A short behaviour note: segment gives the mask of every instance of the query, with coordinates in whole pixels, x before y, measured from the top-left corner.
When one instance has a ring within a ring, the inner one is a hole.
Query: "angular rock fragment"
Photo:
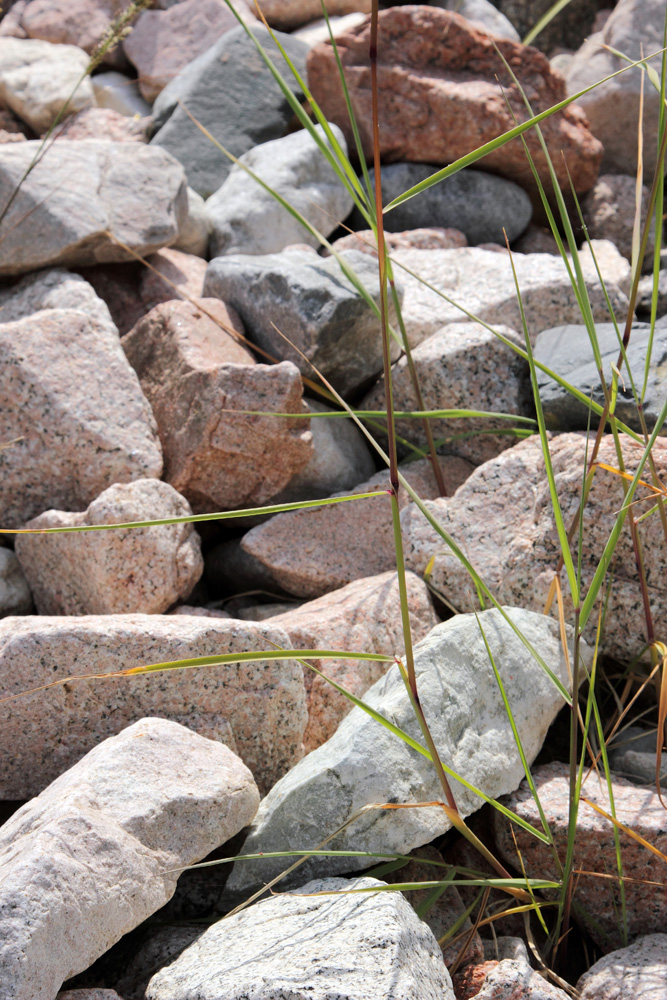
[[[180,869],[197,861],[234,835],[252,819],[260,798],[250,772],[228,748],[164,719],[143,718],[114,738],[100,743],[71,769],[13,815],[0,831],[0,990],[4,1000],[46,1000],[55,996],[64,981],[87,967],[126,933],[161,907],[173,894]]]
[[[16,615],[26,615],[30,613],[33,605],[31,592],[19,562],[15,554],[11,549],[0,547],[0,618]]]
[[[0,37],[0,102],[8,107],[37,133],[47,131],[61,113],[73,114],[94,103],[93,89],[89,77],[85,75],[89,60],[85,52],[74,45],[53,45],[46,41]]]
[[[38,613],[45,615],[94,615],[132,613],[159,614],[190,594],[203,570],[200,542],[192,524],[183,523],[122,530],[94,531],[77,533],[29,534],[17,536],[16,551],[33,593]],[[129,484],[117,484],[106,490],[81,514],[51,510],[28,522],[26,528],[39,529],[108,524],[191,516],[189,504],[169,485],[154,479],[141,479]]]
[[[35,313],[44,310],[53,310],[74,309],[87,314],[92,320],[108,325],[115,335],[117,332],[107,305],[96,293],[92,286],[79,274],[69,272],[63,268],[53,268],[28,274],[10,287],[0,291],[0,324],[7,323],[30,317]]]
[[[103,615],[99,616],[6,618],[0,621],[0,697],[22,695],[0,706],[0,799],[23,799],[36,794],[99,742],[147,713],[169,718],[221,742],[233,742],[264,792],[302,756],[302,739],[307,720],[302,666],[295,661],[252,661],[120,678],[99,677],[69,682],[73,675],[104,675],[135,667],[197,657],[292,647],[286,632],[267,623],[252,623],[191,616],[147,615]],[[54,681],[65,681],[45,691],[40,689]]]
[[[615,951],[598,960],[577,982],[577,988],[580,992],[581,1000],[636,1000],[662,1000],[667,982],[667,934],[657,933],[640,937],[629,946]]]

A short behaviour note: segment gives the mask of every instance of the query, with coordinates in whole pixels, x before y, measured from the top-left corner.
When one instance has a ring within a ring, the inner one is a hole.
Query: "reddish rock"
[[[436,227],[411,230],[400,233],[385,233],[385,241],[387,248],[390,253],[398,249],[451,249],[464,247],[468,245],[465,235],[457,229]],[[353,249],[376,256],[377,252],[374,235],[370,229],[349,234],[336,240],[332,245],[337,252]]]
[[[188,302],[174,301],[157,305],[123,340],[123,347],[140,380],[142,388],[154,411],[165,455],[165,478],[190,502],[196,513],[265,503],[287,485],[292,476],[308,463],[313,451],[308,416],[300,420],[248,415],[245,411],[303,412],[301,377],[296,366],[287,361],[273,366],[255,365],[248,351],[223,329],[233,323],[220,301],[203,299],[200,308]],[[213,321],[208,314],[220,316],[220,322]]]
[[[283,628],[289,635],[294,648],[351,650],[401,656],[404,652],[398,579],[396,573],[388,572],[380,575],[357,580],[340,589],[271,619],[271,623]],[[352,703],[325,680],[304,667],[309,719],[304,738],[305,751],[313,750],[333,735],[340,721],[353,707]],[[311,661],[316,668],[359,697],[386,672],[390,664],[364,660],[326,660]],[[408,574],[408,593],[413,641],[420,641],[438,622],[425,584],[413,574]]]
[[[575,869],[586,874],[577,874],[573,900],[576,914],[599,945],[605,948],[622,944],[620,924],[621,904],[617,879],[605,877],[616,874],[614,824],[596,811],[585,799],[610,813],[609,797],[605,781],[592,772],[584,782],[577,824],[574,860]],[[631,939],[664,926],[667,915],[667,897],[664,886],[664,868],[654,854],[636,840],[619,830],[625,890],[628,935]],[[612,786],[617,819],[664,854],[667,850],[667,826],[664,809],[655,790],[637,786],[614,776]],[[528,877],[557,879],[551,848],[515,825],[511,829],[507,820],[497,812],[493,816],[496,846],[506,862],[524,871]],[[568,835],[569,797],[569,770],[566,764],[554,763],[534,768],[533,775],[538,795],[554,838],[554,843],[562,863],[565,859]],[[506,804],[522,818],[539,827],[541,820],[526,781],[508,798]],[[521,862],[517,858],[517,848],[521,854]]]
[[[322,17],[322,5],[320,0],[260,0],[260,8],[269,25],[282,31],[290,31]],[[361,11],[365,13],[370,12],[371,6],[370,0],[325,0],[325,6],[328,14],[333,17],[343,16],[350,13]]]
[[[123,141],[146,142],[148,126],[151,118],[138,119],[128,117],[108,108],[92,107],[85,109],[70,117],[52,133],[54,138],[75,140],[80,139],[107,139],[115,141]]]
[[[442,164],[453,161],[515,126],[506,98],[519,123],[527,118],[524,101],[493,46],[497,46],[524,88],[536,114],[566,98],[564,79],[552,70],[546,57],[536,49],[506,39],[492,38],[456,13],[426,6],[400,6],[379,12],[378,78],[380,95],[380,143],[384,162],[404,160]],[[586,191],[596,182],[603,151],[601,143],[590,132],[583,111],[572,105],[564,111],[545,120],[541,126],[560,185],[569,191],[568,167],[577,193]],[[370,20],[336,38],[344,70],[366,157],[372,156],[370,67],[369,62]],[[353,138],[331,42],[324,42],[312,49],[308,58],[309,85],[325,116],[342,128],[352,148]],[[519,138],[486,156],[481,165],[535,190],[535,183]],[[524,135],[548,191],[551,187],[546,161],[533,129]]]
[[[124,52],[139,74],[139,88],[144,98],[152,104],[172,78],[228,31],[238,26],[239,22],[224,0],[184,0],[164,10],[147,10],[140,15],[131,33],[123,44]],[[235,0],[235,9],[247,20],[256,21],[243,0]]]
[[[28,38],[40,39],[58,44],[70,44],[78,46],[90,54],[95,49],[112,22],[128,5],[126,0],[29,0],[20,14],[20,28]],[[104,61],[113,65],[124,64],[122,54],[116,49],[108,53]]]
[[[181,252],[172,248],[165,248],[147,258],[147,264],[142,273],[139,289],[146,313],[160,303],[182,298],[198,299],[202,296],[204,280],[207,268],[206,261],[195,255]],[[242,331],[241,322],[236,313],[230,313],[234,318],[234,325]]]
[[[473,964],[468,965],[454,975],[452,979],[456,1000],[469,1000],[478,995],[488,975],[499,963],[495,960],[489,960],[477,965]]]

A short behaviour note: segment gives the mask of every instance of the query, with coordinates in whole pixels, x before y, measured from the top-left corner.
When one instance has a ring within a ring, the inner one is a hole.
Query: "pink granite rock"
[[[0,698],[21,693],[21,697],[0,704],[0,799],[25,799],[38,793],[98,743],[146,714],[174,720],[205,736],[230,745],[248,766],[263,793],[303,756],[302,740],[307,718],[302,666],[295,660],[256,661],[154,673],[133,677],[104,677],[119,670],[180,659],[292,647],[285,631],[270,624],[187,616],[133,614],[74,617],[27,616],[0,620]],[[74,675],[95,675],[89,680],[68,681]],[[45,691],[41,686],[66,681]]]
[[[354,650],[400,656],[404,654],[400,601],[397,575],[391,571],[377,576],[356,580],[344,587],[271,619],[271,623],[285,629],[295,648]],[[304,679],[307,694],[308,720],[304,740],[305,751],[313,750],[333,735],[340,721],[353,707],[352,703],[321,677],[304,667]],[[359,697],[386,672],[389,664],[362,660],[323,660],[312,661],[316,668]],[[408,595],[413,642],[419,641],[438,623],[426,586],[413,574],[408,574]]]
[[[57,44],[73,44],[91,54],[97,46],[113,20],[128,6],[126,0],[30,0],[22,9],[20,16],[20,27],[26,37],[45,40]],[[123,65],[124,61],[120,52],[115,49],[106,54],[104,61],[112,65]]]
[[[85,109],[70,117],[52,133],[53,138],[74,140],[83,139],[106,139],[114,141],[146,142],[150,118],[137,119],[128,117],[108,108],[92,107]]]
[[[183,523],[134,529],[16,536],[16,551],[32,591],[38,613],[46,615],[82,615],[133,613],[160,614],[178,600],[188,596],[199,579],[203,568],[199,537],[191,524]],[[109,524],[155,519],[191,516],[189,504],[168,484],[155,479],[142,479],[129,484],[117,484],[106,490],[81,514],[51,510],[28,522],[27,528],[40,528]]]
[[[123,346],[155,414],[165,455],[165,478],[188,499],[196,513],[264,503],[281,490],[312,456],[312,441],[307,414],[302,420],[250,415],[236,411],[302,412],[302,383],[297,367],[288,361],[274,366],[255,365],[247,351],[197,307],[177,301],[156,306],[123,340]],[[205,300],[207,312],[212,300]]]
[[[201,299],[207,266],[206,261],[196,255],[185,253],[172,248],[165,248],[147,258],[148,267],[143,268],[140,284],[140,293],[146,313],[158,304],[180,298]],[[229,312],[234,318],[233,324],[242,332],[241,322],[236,313]]]
[[[600,947],[619,946],[622,942],[620,921],[621,906],[617,879],[607,877],[616,873],[614,824],[595,810],[589,802],[610,813],[609,795],[604,779],[592,772],[584,782],[577,823],[574,862],[577,873],[573,898],[574,912]],[[667,914],[667,900],[656,856],[636,840],[619,830],[623,871],[628,934],[630,938],[652,932],[664,925]],[[612,786],[617,819],[662,852],[667,854],[667,827],[664,809],[655,790],[639,787],[615,776]],[[550,848],[515,824],[510,831],[509,822],[498,812],[493,813],[495,842],[503,859],[533,877],[552,879],[558,878]],[[569,770],[566,764],[555,763],[534,768],[533,776],[540,801],[550,827],[561,862],[565,859],[568,835],[569,797]],[[539,814],[526,781],[507,800],[507,806],[530,823],[539,827]],[[521,863],[517,858],[517,848],[521,853]]]
[[[410,230],[400,233],[385,232],[385,241],[387,248],[390,253],[397,249],[451,249],[468,246],[468,242],[464,234],[457,229],[439,227]],[[332,244],[333,249],[339,252],[344,250],[355,249],[376,256],[377,252],[374,235],[371,229],[352,233],[338,239]]]
[[[314,20],[322,17],[322,5],[316,0],[260,0],[259,6],[269,25],[282,31],[291,31]],[[325,0],[326,11],[330,16],[336,17],[359,11],[369,14],[371,6],[370,0]]]

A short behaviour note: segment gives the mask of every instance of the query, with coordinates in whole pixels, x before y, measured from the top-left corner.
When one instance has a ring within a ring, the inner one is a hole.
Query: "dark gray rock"
[[[214,45],[192,62],[168,84],[156,100],[153,111],[156,131],[150,143],[169,150],[184,165],[190,187],[206,198],[219,188],[233,165],[190,118],[185,108],[224,146],[237,158],[256,145],[284,136],[293,112],[244,27],[239,26],[221,37]],[[264,27],[258,26],[251,29],[298,98],[302,96],[278,49]],[[309,49],[306,44],[287,35],[276,33],[299,72],[305,77],[305,58]]]
[[[416,196],[385,215],[385,228],[391,232],[433,227],[454,228],[463,232],[471,245],[486,243],[498,243],[505,245],[504,228],[510,241],[516,239],[531,222],[532,208],[528,194],[512,181],[478,170],[463,170]],[[382,167],[383,204],[387,204],[408,189],[435,173],[437,169],[434,165],[403,162]],[[356,211],[353,228],[366,228],[366,223]],[[374,180],[374,170],[370,174]]]
[[[342,395],[353,393],[376,377],[382,369],[382,347],[379,321],[374,311],[345,277],[336,258],[322,258],[306,250],[287,249],[281,253],[256,256],[239,254],[219,257],[209,263],[204,286],[204,296],[218,297],[238,312],[248,335],[254,343],[278,359],[293,361],[305,376],[314,378],[314,365]],[[347,251],[341,254],[378,304],[380,295],[376,259],[357,251]],[[397,358],[398,348],[393,343],[393,356]]]
[[[545,330],[536,338],[534,357],[602,406],[604,401],[599,374],[586,328],[582,325],[567,325]],[[588,408],[543,372],[537,371],[540,394],[548,427],[554,430],[585,430],[588,425]],[[651,367],[644,403],[644,413],[648,429],[652,430],[667,393],[667,325],[657,324],[652,348]],[[639,391],[643,382],[650,331],[650,325],[636,322],[633,326],[627,353],[629,365]],[[616,416],[635,430],[641,430],[631,384],[625,365],[619,383]],[[613,324],[595,324],[603,365],[603,371],[609,382],[612,374],[611,365],[615,365],[619,354],[619,342]],[[597,425],[595,414],[592,414],[592,427]]]
[[[631,726],[616,735],[610,747],[609,758],[611,770],[636,784],[655,786],[657,755],[656,751],[657,735],[655,731],[651,732],[636,726]],[[661,786],[667,788],[667,753],[663,753],[661,762],[660,775]]]

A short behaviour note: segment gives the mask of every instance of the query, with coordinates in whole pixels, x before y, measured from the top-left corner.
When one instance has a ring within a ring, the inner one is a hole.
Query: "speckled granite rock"
[[[275,515],[268,521],[251,529],[241,539],[241,554],[250,557],[250,569],[264,573],[267,584],[272,581],[288,592],[303,598],[313,598],[344,586],[354,580],[392,570],[395,566],[395,553],[389,496],[382,496],[315,509],[290,511]],[[401,471],[421,498],[435,498],[438,493],[429,461],[425,459],[402,467]],[[453,492],[472,471],[471,465],[460,458],[445,457],[440,462],[449,491]],[[362,493],[387,489],[389,484],[388,472],[379,472],[348,493]],[[399,503],[403,508],[410,500],[403,489],[399,494]]]
[[[179,869],[201,859],[244,827],[254,816],[260,797],[249,771],[229,749],[164,719],[143,718],[111,740],[105,740],[37,797],[18,810],[0,831],[0,982],[3,1000],[44,1000],[55,997],[64,980],[83,970],[126,933],[167,902],[174,892]]]
[[[130,613],[161,614],[177,601],[188,596],[204,571],[200,540],[192,524],[183,523],[134,529],[55,534],[17,535],[16,551],[33,594],[38,613],[45,615],[96,615]],[[191,516],[189,504],[168,484],[155,479],[141,479],[129,484],[117,484],[106,490],[81,514],[51,510],[30,521],[25,527],[34,529],[106,524]]]
[[[90,988],[86,989],[77,989],[58,992],[56,1000],[123,1000],[115,990],[111,990],[100,988]]]
[[[0,799],[23,799],[37,793],[78,760],[101,739],[114,734],[143,715],[156,714],[189,726],[203,735],[226,743],[233,740],[243,761],[249,766],[263,792],[302,756],[302,739],[307,719],[302,666],[293,660],[250,662],[162,672],[131,678],[96,677],[42,690],[0,705]],[[268,623],[254,623],[190,616],[146,615],[105,615],[82,617],[40,617],[6,618],[0,621],[0,697],[18,694],[80,674],[104,675],[129,668],[187,658],[275,648],[292,648],[287,632]]]
[[[85,75],[89,60],[87,54],[81,49],[72,45],[53,45],[46,41],[3,37],[0,41],[0,102],[8,107],[37,133],[45,131],[52,125],[67,102],[66,114],[72,114],[94,103],[93,88],[89,77]]]
[[[162,455],[155,422],[138,380],[124,356],[116,332],[108,320],[101,322],[76,309],[52,309],[14,322],[0,324],[0,440],[5,445],[0,451],[0,527],[16,527],[48,508],[75,509],[84,507],[112,483],[162,475]]]
[[[638,785],[656,786],[657,746],[658,741],[657,730],[649,731],[637,726],[629,726],[616,733],[609,745],[609,755],[610,769],[616,774]],[[663,753],[661,758],[660,777],[661,786],[667,788],[667,754]]]
[[[114,141],[135,142],[146,143],[150,117],[130,117],[110,108],[92,107],[87,108],[68,118],[61,124],[57,126],[52,134],[54,138],[71,140],[86,139],[106,139]]]
[[[481,623],[504,685],[529,763],[540,749],[549,726],[564,703],[559,691],[497,610],[474,615],[459,615],[436,627],[415,648],[415,667],[420,699],[435,742],[447,765],[492,798],[518,787],[524,771],[480,629]],[[243,854],[295,849],[304,850],[318,845],[369,804],[441,800],[442,790],[432,764],[363,711],[355,707],[328,741],[301,760],[268,794],[242,847]],[[389,811],[368,810],[329,842],[331,849],[404,853],[432,841],[450,828],[450,821],[440,808]],[[421,743],[422,737],[398,667],[394,665],[366,694],[363,700]],[[565,687],[569,682],[557,621],[512,607],[506,612]],[[266,859],[234,865],[226,889],[228,899],[240,899],[285,869],[284,859]],[[368,866],[368,857],[319,857],[305,861],[297,870],[299,879],[318,872],[321,877]],[[483,801],[467,787],[453,781],[453,794],[463,817],[478,810]]]
[[[632,238],[635,214],[636,182],[635,176],[619,174],[605,174],[599,178],[595,185],[583,200],[581,206],[589,237],[593,239],[607,239],[614,243],[621,254],[630,261],[632,256]],[[649,236],[645,261],[645,269],[652,269],[654,238],[654,227]],[[649,192],[647,186],[642,186],[641,203],[641,224],[645,224],[649,198]]]
[[[31,592],[16,555],[11,549],[0,547],[0,618],[8,616],[30,614],[33,605]]]
[[[519,331],[523,330],[510,257],[475,247],[453,250],[398,250],[393,254],[396,274],[404,287],[403,314],[410,343],[414,346],[449,323],[465,321],[467,316],[454,303],[491,325],[500,323]],[[581,314],[562,258],[547,254],[527,254],[513,257],[531,341],[544,329],[559,324],[580,322]],[[585,275],[586,283],[595,321],[609,320],[608,310],[597,276]],[[627,310],[627,297],[611,282],[607,289],[613,308],[622,316]],[[405,266],[451,299],[450,303],[407,272]]]
[[[483,410],[508,414],[525,414],[527,365],[521,357],[503,344],[480,323],[452,323],[419,344],[411,353],[426,410],[449,409]],[[513,427],[509,421],[479,418],[463,420],[431,419],[430,425],[435,441],[445,440],[438,451],[457,455],[478,466],[515,443],[516,439],[499,433],[458,438],[457,436],[478,430],[503,431]],[[419,408],[406,359],[402,358],[392,369],[393,402],[396,411],[411,411]],[[397,420],[396,434],[423,448],[428,447],[422,422],[416,420]],[[361,409],[385,409],[385,387],[383,378],[360,403]],[[498,325],[494,329],[523,348],[523,338],[506,326]]]
[[[165,478],[189,501],[196,513],[263,504],[276,494],[307,464],[313,453],[312,437],[302,401],[302,384],[297,368],[289,362],[276,365],[255,365],[249,352],[215,323],[203,320],[200,310],[189,303],[172,301],[155,307],[123,340],[123,347],[155,414],[165,456]],[[256,411],[304,413],[301,420],[226,411]]]
[[[158,304],[176,299],[200,299],[203,295],[203,285],[206,273],[207,263],[196,255],[171,247],[162,249],[148,258],[149,267],[142,270],[139,288],[144,314],[148,312]],[[234,313],[230,313],[231,325],[237,327],[242,332],[240,320]],[[120,330],[124,334],[129,330]]]
[[[464,234],[458,230],[450,228],[430,227],[407,230],[403,232],[385,232],[385,243],[390,254],[399,249],[453,249],[467,246],[467,240]],[[377,252],[373,230],[360,230],[335,240],[332,245],[333,249],[339,252],[343,250],[357,250],[377,257]],[[328,256],[328,249],[323,254]]]
[[[262,0],[261,5],[262,12],[270,25],[283,31],[291,31],[316,19],[322,18],[322,5],[313,0]],[[371,6],[369,0],[325,0],[325,5],[328,13],[332,18],[343,17],[353,12],[370,13]]]
[[[466,995],[475,997],[479,1000],[567,1000],[569,994],[543,977],[526,963],[509,959],[504,959],[499,962],[488,961],[480,967],[482,984],[480,989]],[[460,999],[467,994],[458,994]]]
[[[175,241],[187,215],[187,198],[185,178],[182,166],[165,151],[140,144],[89,139],[56,142],[23,183],[0,227],[0,275],[13,275],[56,264],[85,266],[103,262],[134,260],[133,255],[119,245],[119,241],[141,256],[145,256]],[[0,145],[0,204],[4,207],[39,150],[38,141]]]
[[[340,589],[273,618],[271,624],[284,629],[289,634],[293,648],[355,650],[401,656],[404,651],[397,574],[389,572],[376,576],[357,580]],[[311,751],[333,735],[340,721],[351,709],[351,703],[325,680],[304,667],[304,679],[307,693],[308,723],[304,737],[305,750]],[[359,697],[386,672],[390,664],[370,661],[344,660],[309,660],[326,675]],[[420,641],[438,622],[425,584],[413,574],[407,574],[409,608],[413,641]]]
[[[276,358],[293,361],[305,377],[314,378],[317,368],[341,395],[354,393],[378,376],[382,369],[382,341],[377,315],[343,274],[337,258],[322,259],[305,250],[289,248],[280,253],[257,256],[240,254],[218,257],[209,264],[203,294],[218,297],[237,310],[253,342]],[[344,259],[378,305],[380,293],[377,264],[365,254],[347,250]],[[392,357],[398,358],[398,345],[392,340]],[[397,291],[402,296],[402,279],[397,277]],[[389,306],[390,323],[395,321],[394,310]]]
[[[599,960],[578,980],[577,985],[582,1000],[663,1000],[667,981],[667,934],[659,933],[641,937],[629,946],[610,953]]]
[[[343,890],[382,887],[386,884],[371,878],[353,879],[323,879],[311,882],[287,895],[277,895],[212,926],[171,965],[153,977],[145,994],[148,1000],[240,1000],[245,996],[260,996],[265,1000],[277,1000],[290,995],[322,1000],[338,995],[360,1000],[385,1000],[389,996],[398,1000],[455,1000],[451,982],[433,934],[398,893],[391,892],[351,894]]]
[[[530,438],[477,469],[454,496],[427,503],[435,519],[451,534],[498,600],[540,612],[544,607],[560,553],[539,438]],[[623,531],[617,546],[615,567],[600,649],[623,662],[639,654],[646,642],[644,613],[629,530]],[[457,607],[467,611],[477,600],[467,572],[420,513],[410,510],[402,515],[407,567],[421,575],[433,555],[432,585]],[[620,476],[598,468],[584,519],[583,541],[581,551],[583,579],[590,582],[625,496]],[[567,527],[576,515],[585,463],[586,437],[584,433],[552,435],[550,449],[561,507]],[[648,581],[648,591],[654,622],[667,616],[667,592],[664,585],[666,548],[659,517],[649,517],[638,526]],[[667,442],[658,438],[652,452],[658,475],[664,480],[667,473]],[[624,438],[623,450],[626,470],[633,474],[643,449]],[[602,438],[598,460],[616,468],[616,454],[610,434]],[[597,605],[583,632],[592,642],[597,627]],[[572,621],[572,608],[566,583],[563,592],[566,620]],[[637,496],[649,495],[644,489]]]
[[[0,291],[0,324],[11,322],[30,317],[35,313],[43,310],[66,309],[74,309],[87,314],[92,320],[109,326],[113,333],[117,333],[109,309],[104,301],[98,296],[93,288],[81,275],[70,272],[63,268],[52,268],[27,275],[14,284]]]
[[[657,874],[655,856],[636,840],[619,831],[622,855],[628,935],[632,938],[664,925],[667,903],[663,885],[655,883]],[[606,784],[593,773],[584,781],[578,818],[574,860],[575,868],[587,872],[615,873],[614,824],[594,810],[585,800],[591,801],[609,814],[610,806]],[[617,881],[580,873],[577,878],[573,900],[575,916],[585,924],[594,941],[602,948],[619,947],[623,940],[619,925],[620,901]],[[641,788],[614,776],[612,786],[617,819],[662,852],[667,852],[667,832],[664,809],[655,790]],[[555,848],[563,862],[566,850],[569,802],[569,772],[566,764],[554,763],[537,767],[532,773],[541,804],[554,837]],[[515,824],[511,830],[507,821],[494,812],[493,820],[495,842],[502,857],[510,864],[517,864],[517,848],[521,853],[523,868],[529,877],[557,878],[551,851]],[[516,792],[509,796],[506,805],[530,823],[540,822],[538,812],[525,780]]]

